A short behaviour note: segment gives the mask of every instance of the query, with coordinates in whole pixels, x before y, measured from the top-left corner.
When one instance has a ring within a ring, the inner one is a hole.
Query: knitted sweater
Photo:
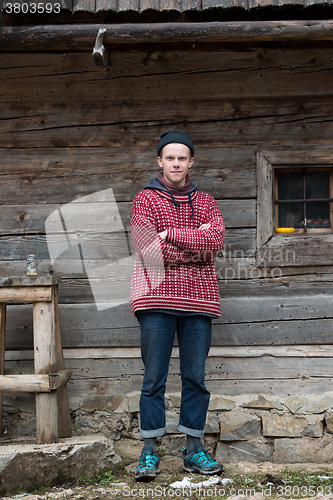
[[[150,309],[162,309],[202,313],[216,316],[220,316],[220,302],[214,254],[223,247],[225,229],[222,215],[214,198],[207,193],[195,190],[188,194],[172,195],[163,189],[146,189],[138,193],[133,201],[131,225],[133,242],[137,257],[132,276],[131,291],[132,312]],[[212,225],[207,229],[199,230],[200,225],[208,222]],[[167,229],[166,240],[157,234]]]

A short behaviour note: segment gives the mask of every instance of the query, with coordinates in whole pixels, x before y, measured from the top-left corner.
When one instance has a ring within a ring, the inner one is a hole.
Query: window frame
[[[274,209],[275,225],[275,231],[279,227],[278,222],[278,206],[279,202],[278,195],[278,173],[296,172],[300,172],[303,174],[309,172],[329,172],[329,187],[330,199],[322,199],[329,204],[330,220],[331,227],[315,228],[311,228],[307,227],[307,229],[301,228],[295,228],[295,234],[315,233],[319,234],[324,233],[333,233],[333,168],[330,166],[324,166],[320,165],[316,166],[301,165],[297,167],[295,166],[289,168],[281,167],[274,167],[274,201],[275,205]],[[311,202],[311,199],[302,198],[298,201],[303,204],[307,202]],[[288,227],[286,226],[279,226],[282,227]],[[297,202],[296,198],[294,201]]]
[[[258,267],[281,267],[333,265],[333,232],[314,232],[284,234],[275,232],[275,168],[293,169],[301,165],[315,169],[333,167],[333,147],[322,147],[318,146],[305,146],[301,148],[277,148],[257,151],[257,241],[256,262]]]

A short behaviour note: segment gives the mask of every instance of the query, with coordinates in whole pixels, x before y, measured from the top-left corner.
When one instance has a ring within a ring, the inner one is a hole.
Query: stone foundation
[[[216,395],[211,396],[205,431],[205,444],[208,451],[214,454],[219,461],[226,463],[243,461],[254,462],[271,461],[277,463],[328,463],[332,461],[333,451],[333,391],[318,395],[303,395],[292,397],[273,397],[269,395],[244,395],[232,397]],[[80,436],[96,433],[102,434],[116,441],[130,439],[140,441],[139,426],[139,392],[122,395],[98,395],[70,401],[74,436]],[[35,427],[35,420],[33,399],[22,398],[5,402],[4,431],[6,436],[32,435]],[[185,445],[185,437],[177,432],[176,426],[178,421],[180,404],[180,393],[166,394],[167,434],[158,440],[159,447],[166,454],[179,455],[181,446]]]

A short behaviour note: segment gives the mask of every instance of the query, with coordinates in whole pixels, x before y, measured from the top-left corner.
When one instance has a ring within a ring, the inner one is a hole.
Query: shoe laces
[[[202,448],[196,451],[191,458],[191,461],[195,462],[198,465],[202,467],[207,467],[212,465],[217,464],[210,456],[207,451],[203,448]]]
[[[140,458],[139,465],[137,469],[139,469],[137,470],[149,468],[150,469],[156,469],[159,459],[157,455],[153,454],[152,455],[149,451],[145,451],[141,453]]]

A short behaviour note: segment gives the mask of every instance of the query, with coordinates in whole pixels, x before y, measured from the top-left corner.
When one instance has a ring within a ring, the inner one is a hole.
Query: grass
[[[275,482],[281,481],[281,484],[274,484],[267,478],[265,473],[240,474],[242,473],[225,474],[221,476],[221,480],[228,478],[230,482],[226,484],[218,484],[205,488],[198,486],[200,482],[210,478],[196,475],[193,476],[193,487],[190,491],[172,490],[169,485],[176,481],[181,481],[183,477],[191,475],[177,470],[170,473],[168,478],[159,475],[154,483],[135,483],[133,476],[125,471],[120,469],[114,472],[100,469],[96,477],[81,476],[63,486],[63,488],[75,490],[70,496],[61,496],[60,499],[78,498],[83,499],[110,498],[110,496],[95,496],[94,487],[118,487],[117,498],[123,498],[122,489],[126,482],[126,497],[132,500],[139,498],[145,498],[155,500],[169,498],[185,500],[204,500],[208,497],[212,500],[222,500],[228,497],[234,497],[239,494],[243,494],[250,499],[256,493],[261,493],[267,500],[282,497],[288,499],[295,499],[312,498],[318,495],[327,495],[333,493],[333,470],[328,467],[325,472],[320,471],[294,470],[286,469],[282,472],[272,473]],[[48,500],[60,496],[53,497],[51,492],[45,488],[41,488],[33,494],[44,494],[48,492]],[[120,480],[122,485],[118,485]]]
[[[94,477],[85,476],[81,476],[75,479],[73,482],[69,483],[69,487],[76,486],[82,486],[99,485],[108,486],[113,482],[117,479],[116,478],[112,472],[108,471],[104,472],[100,467],[99,469],[99,474]]]
[[[261,493],[266,499],[280,497],[290,499],[301,499],[307,497],[313,498],[317,495],[327,495],[333,492],[333,470],[326,472],[309,472],[305,470],[294,471],[286,470],[273,475],[273,479],[275,483],[279,482],[282,484],[275,484],[267,477],[265,473],[225,475],[221,477],[222,480],[227,478],[232,480],[226,484],[216,484],[206,488],[200,487],[199,482],[209,478],[195,475],[193,478],[193,489],[182,492],[180,488],[172,493],[170,486],[174,481],[181,480],[184,474],[180,476],[176,474],[170,477],[169,481],[150,483],[146,484],[138,483],[131,483],[132,495],[127,495],[131,498],[141,497],[150,498],[156,498],[161,497],[161,490],[163,498],[179,498],[183,499],[188,498],[195,500],[208,497],[212,500],[223,499],[241,494],[249,498],[257,493]],[[154,488],[156,492],[155,497],[153,494]],[[150,493],[145,494],[145,491]]]

